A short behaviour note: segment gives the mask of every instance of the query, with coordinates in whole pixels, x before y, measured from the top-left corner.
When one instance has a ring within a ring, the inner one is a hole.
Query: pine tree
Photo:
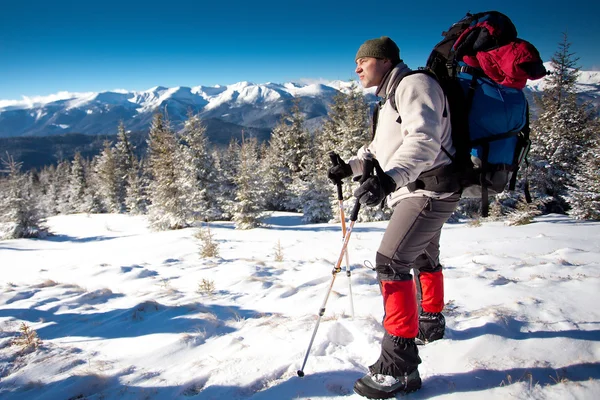
[[[177,162],[178,144],[175,135],[161,113],[157,113],[154,117],[151,126],[148,141],[148,157],[151,180],[149,190],[150,204],[148,217],[152,227],[158,230],[180,229],[188,226],[189,212],[185,200],[185,194],[182,189],[179,171],[181,167]]]
[[[236,201],[237,184],[236,179],[239,168],[239,162],[240,146],[233,138],[225,151],[216,149],[213,153],[213,158],[215,161],[215,169],[217,173],[217,184],[215,197],[218,199],[218,216],[214,219],[221,220],[232,220]]]
[[[198,115],[189,115],[180,136],[180,148],[182,171],[184,176],[183,189],[194,220],[199,221],[213,221],[220,215],[216,197],[216,179],[215,163],[210,152],[206,129]]]
[[[317,167],[325,177],[327,170],[331,165],[328,153],[333,150],[345,161],[356,155],[359,149],[370,141],[369,126],[369,107],[361,91],[354,85],[349,93],[340,93],[335,96],[333,103],[330,107],[327,119],[317,137]],[[350,214],[355,204],[353,192],[358,185],[350,179],[343,182],[344,210],[346,215]],[[388,213],[377,207],[362,207],[358,219],[364,221],[382,220],[388,218]],[[331,188],[332,192],[331,203],[332,214],[335,220],[339,221],[339,205],[337,196],[333,196],[336,187],[332,183]]]
[[[67,214],[72,211],[69,203],[68,190],[67,191],[71,166],[68,161],[64,160],[59,162],[55,170],[53,175],[49,193],[54,211],[51,215],[60,213],[61,214]]]
[[[107,212],[103,198],[103,196],[100,191],[102,186],[98,173],[98,164],[100,160],[100,157],[95,157],[87,164],[86,183],[84,194],[85,212],[90,213],[103,213]]]
[[[126,192],[125,204],[129,213],[134,214],[145,214],[147,211],[147,193],[146,195],[147,181],[144,175],[144,171],[143,162],[135,160],[135,162],[127,178],[128,184]]]
[[[50,216],[56,214],[55,206],[53,202],[50,193],[51,191],[50,186],[54,174],[55,166],[53,165],[42,167],[39,173],[39,200],[38,205],[41,213],[46,216]]]
[[[335,96],[332,103],[329,108],[327,118],[324,123],[317,142],[320,154],[320,165],[322,169],[327,170],[331,164],[328,155],[329,151],[334,151],[340,155],[342,159],[346,160],[355,155],[358,150],[370,140],[369,131],[369,107],[365,100],[363,93],[359,90],[357,86],[353,85],[349,93],[340,92]]]
[[[137,165],[137,160],[134,152],[134,148],[131,142],[129,134],[125,129],[123,122],[121,121],[118,126],[117,141],[114,148],[114,154],[116,169],[116,199],[118,203],[119,212],[125,212],[127,209],[126,200],[130,183],[131,185],[130,179],[136,179],[135,171],[134,171]]]
[[[119,175],[119,171],[115,154],[116,152],[109,141],[105,141],[102,153],[96,157],[95,168],[95,172],[98,185],[98,192],[105,209],[110,213],[120,213],[122,210],[121,193],[121,181]]]
[[[578,59],[570,50],[567,34],[563,34],[563,39],[551,60],[551,64],[553,71],[548,78],[546,89],[542,95],[537,101],[541,111],[537,120],[532,123],[532,141],[531,158],[533,162],[531,180],[532,184],[538,196],[552,199],[552,201],[545,201],[549,206],[548,212],[565,212],[568,208],[566,199],[569,195],[568,188],[574,185],[580,157],[583,152],[586,138],[592,136],[589,131],[590,123],[593,119],[593,114],[587,104],[581,105],[577,103],[577,94],[575,85],[579,74]]]
[[[256,138],[243,139],[239,151],[239,161],[238,172],[235,178],[237,188],[235,202],[233,206],[233,220],[237,229],[251,229],[259,226],[264,208],[264,195],[261,178],[262,172],[260,167],[261,165],[258,155],[258,143]]]
[[[264,184],[267,194],[266,204],[269,209],[278,210],[299,211],[302,206],[301,198],[306,182],[306,173],[316,166],[312,165],[311,148],[311,137],[305,126],[305,117],[299,108],[299,102],[295,101],[290,113],[283,115],[279,123],[272,131],[268,149],[265,159],[265,165],[266,171]]]
[[[307,180],[302,183],[304,186],[300,199],[302,203],[303,221],[309,223],[320,223],[329,221],[332,217],[331,199],[332,197],[331,183],[326,177],[317,170],[312,168],[307,175]]]
[[[71,208],[71,212],[79,213],[88,211],[85,202],[85,194],[87,185],[84,167],[84,162],[79,151],[75,155],[71,165],[67,194],[69,199],[69,204]]]
[[[575,182],[571,189],[572,195],[568,200],[571,206],[570,215],[578,219],[585,219],[600,220],[600,120],[596,119],[592,125],[594,134],[593,136],[587,139],[585,149],[578,163],[578,169],[579,173],[575,176]]]
[[[7,154],[6,159],[1,160],[4,166],[4,171],[7,175],[6,179],[0,180],[0,229],[0,235],[4,239],[23,238],[44,237],[47,233],[47,229],[44,225],[38,209],[36,201],[28,174],[24,174],[20,172],[21,164],[14,161],[11,156]]]

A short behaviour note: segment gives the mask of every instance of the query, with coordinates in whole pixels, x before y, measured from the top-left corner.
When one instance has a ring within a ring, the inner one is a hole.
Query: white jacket
[[[389,99],[380,107],[374,139],[371,143],[359,150],[358,154],[349,161],[355,176],[362,174],[362,161],[367,153],[372,153],[386,173],[394,179],[397,190],[388,197],[388,206],[393,206],[402,198],[412,196],[427,196],[437,198],[447,197],[452,194],[422,190],[409,191],[406,185],[416,180],[421,173],[435,168],[450,164],[451,160],[442,149],[442,145],[451,155],[455,152],[452,145],[450,115],[446,97],[435,79],[423,73],[418,73],[403,77],[395,92],[396,112]],[[393,83],[400,74],[411,70],[402,61],[389,72],[377,89],[377,96],[385,98],[393,91]]]

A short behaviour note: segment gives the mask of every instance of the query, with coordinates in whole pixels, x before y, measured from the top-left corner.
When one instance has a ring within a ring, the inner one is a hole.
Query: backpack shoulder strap
[[[383,101],[383,103],[389,99],[391,105],[395,111],[399,113],[399,111],[396,104],[395,95],[396,90],[401,80],[407,76],[412,75],[419,73],[427,75],[434,79],[439,85],[439,81],[435,73],[429,69],[425,68],[421,68],[416,70],[406,72],[400,75],[393,84],[393,88]],[[450,159],[454,161],[454,157],[442,146],[442,150]],[[444,108],[443,115],[444,118],[447,117],[447,110],[448,109]],[[401,124],[402,120],[400,113],[397,122]],[[446,96],[446,94],[442,85],[440,83],[440,87]]]
[[[416,70],[408,71],[400,74],[392,83],[392,89],[388,95],[382,100],[382,104],[389,100],[392,107],[393,107],[394,111],[398,112],[395,97],[395,93],[397,88],[400,83],[405,77],[419,73],[422,73],[427,75],[438,81],[437,76],[431,71],[427,69],[418,69]],[[401,118],[400,116],[397,122],[401,123]],[[445,110],[443,114],[446,114]]]

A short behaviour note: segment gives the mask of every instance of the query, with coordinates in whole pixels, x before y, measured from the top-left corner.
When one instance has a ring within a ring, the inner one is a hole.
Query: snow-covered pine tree
[[[214,219],[221,220],[232,220],[233,216],[237,189],[236,179],[239,167],[239,161],[240,145],[232,138],[226,150],[219,150],[217,149],[213,151],[213,158],[215,161],[215,169],[217,173],[217,184],[215,198],[217,199],[218,211],[218,216]]]
[[[153,118],[148,139],[148,159],[151,178],[149,189],[149,195],[151,203],[149,207],[148,217],[152,227],[157,230],[181,229],[187,227],[190,213],[185,200],[185,194],[180,186],[181,182],[179,170],[180,166],[177,161],[178,144],[175,135],[169,126],[162,113],[156,113]]]
[[[332,191],[332,186],[324,171],[318,168],[319,161],[317,158],[319,154],[316,144],[315,138],[319,133],[315,133],[310,142],[310,149],[308,161],[305,165],[306,170],[300,175],[303,179],[296,178],[294,184],[298,193],[301,193],[299,199],[302,205],[301,210],[303,214],[303,221],[309,223],[320,223],[329,221],[332,217],[331,201]]]
[[[38,208],[36,199],[33,194],[33,190],[28,174],[24,174],[20,172],[21,164],[14,161],[14,160],[8,153],[5,159],[0,160],[4,167],[1,172],[7,173],[6,178],[0,180],[0,238],[5,239],[45,237],[47,233],[47,228],[45,227]]]
[[[320,223],[329,221],[332,217],[331,199],[332,195],[331,183],[326,176],[315,168],[311,168],[306,172],[305,181],[297,182],[298,187],[302,189],[300,200],[302,204],[303,221],[309,223]]]
[[[547,79],[547,84],[543,94],[536,100],[540,110],[538,118],[532,122],[532,139],[531,158],[532,164],[530,180],[536,195],[542,198],[547,207],[546,212],[565,212],[568,208],[566,200],[569,196],[569,188],[574,185],[580,157],[583,152],[586,138],[592,136],[590,130],[593,114],[586,104],[578,104],[577,99],[576,84],[579,73],[578,59],[570,49],[571,44],[568,40],[567,35],[563,33],[563,39],[551,60],[552,72]]]
[[[578,167],[578,173],[575,177],[575,181],[574,185],[571,189],[572,195],[568,200],[571,207],[569,214],[578,219],[585,219],[600,220],[600,121],[597,117],[592,126],[593,137],[586,139],[586,146],[579,160]]]
[[[145,214],[147,211],[147,194],[146,196],[147,180],[145,179],[144,172],[143,161],[135,159],[134,164],[127,178],[128,184],[126,192],[125,204],[129,213],[134,214]]]
[[[77,151],[71,164],[67,193],[69,200],[69,204],[73,213],[79,213],[88,211],[85,202],[85,194],[87,185],[86,178],[86,174],[84,168],[84,161],[80,153]]]
[[[237,229],[251,229],[260,225],[260,221],[263,215],[264,205],[264,191],[262,185],[262,174],[261,163],[259,158],[258,143],[257,138],[243,138],[239,151],[239,161],[238,170],[235,180],[237,186],[236,191],[235,203],[233,205],[233,220]]]
[[[117,172],[116,178],[117,188],[117,197],[119,204],[120,212],[124,212],[127,210],[126,201],[127,194],[130,184],[129,179],[135,179],[134,170],[137,165],[137,160],[134,152],[134,148],[131,142],[129,133],[125,129],[123,121],[120,121],[118,128],[117,139],[114,149],[114,155]]]
[[[183,175],[182,188],[185,192],[186,199],[190,208],[192,218],[196,221],[213,221],[220,215],[216,197],[216,180],[215,163],[210,152],[206,129],[199,116],[190,114],[179,137],[180,141],[181,171]]]
[[[67,214],[72,211],[69,202],[69,198],[67,191],[69,180],[69,176],[71,172],[71,163],[66,160],[61,160],[54,171],[54,175],[51,182],[49,195],[51,196],[51,200],[55,212],[47,215],[62,214]]]
[[[54,175],[55,169],[54,164],[49,166],[45,166],[40,170],[38,182],[39,182],[39,198],[38,205],[41,213],[46,216],[50,216],[56,214],[55,204],[52,198],[51,194],[51,190],[50,186]]]
[[[291,171],[287,166],[282,157],[284,151],[285,141],[284,137],[288,129],[282,116],[282,120],[273,128],[269,145],[263,160],[264,164],[265,174],[264,184],[266,191],[265,206],[267,210],[280,211],[286,210],[286,204],[288,204],[289,194],[292,177]]]
[[[103,213],[107,212],[103,199],[103,195],[100,193],[101,185],[99,176],[97,172],[98,168],[98,164],[100,161],[100,157],[96,156],[90,161],[86,163],[86,187],[84,193],[85,212],[90,213]]]
[[[333,150],[345,161],[356,154],[359,149],[370,141],[369,126],[369,107],[365,100],[364,96],[355,83],[348,93],[341,92],[335,96],[334,100],[329,109],[327,118],[317,138],[317,166],[325,176],[331,163],[328,153]],[[358,185],[350,179],[346,179],[343,184],[344,204],[345,214],[349,216],[355,203],[353,192]],[[370,221],[387,219],[389,215],[378,207],[362,207],[358,219],[362,221]],[[339,205],[335,191],[335,187],[332,183],[331,209],[335,220],[339,222]]]
[[[273,210],[301,211],[302,206],[301,197],[305,187],[307,173],[313,168],[311,154],[311,135],[305,127],[305,117],[299,106],[299,100],[295,100],[290,113],[284,114],[279,122],[272,131],[268,149],[265,159],[266,172],[264,185],[266,194],[266,207]]]
[[[105,141],[103,150],[100,155],[96,156],[94,172],[98,186],[97,191],[106,211],[110,213],[119,213],[122,211],[121,194],[121,183],[119,177],[119,172],[117,162],[115,155],[116,152],[109,141]]]

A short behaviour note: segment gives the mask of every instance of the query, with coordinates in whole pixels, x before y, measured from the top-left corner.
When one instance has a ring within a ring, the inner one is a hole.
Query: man
[[[460,196],[458,182],[450,172],[454,149],[452,145],[450,117],[446,98],[437,81],[426,73],[407,74],[411,70],[401,61],[399,48],[389,37],[367,40],[356,53],[356,72],[364,88],[377,87],[376,95],[383,98],[375,110],[373,117],[373,138],[371,143],[361,149],[347,164],[342,161],[328,172],[329,178],[336,181],[362,173],[363,160],[367,157],[374,157],[376,174],[365,181],[354,193],[361,203],[370,206],[379,205],[385,198],[393,213],[376,255],[376,271],[383,299],[385,313],[383,323],[385,330],[379,359],[369,367],[370,372],[355,383],[354,389],[358,394],[370,398],[390,398],[401,392],[410,392],[422,387],[417,365],[421,362],[415,340],[418,336],[424,343],[443,337],[445,321],[441,312],[444,306],[442,267],[439,263],[439,243],[442,226],[456,209]],[[411,274],[412,267],[420,271],[421,315],[417,311],[416,286]]]

